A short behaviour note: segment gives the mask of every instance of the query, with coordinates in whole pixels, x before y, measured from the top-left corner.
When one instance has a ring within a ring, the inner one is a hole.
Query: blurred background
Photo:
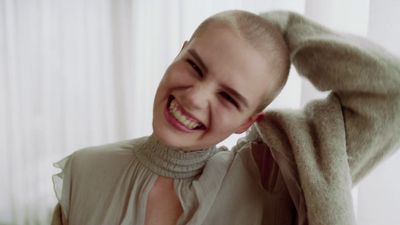
[[[166,68],[199,23],[207,17],[219,11],[230,9],[243,9],[256,13],[277,9],[293,10],[334,29],[364,36],[400,55],[400,13],[400,1],[392,0],[243,0],[219,1],[205,0],[199,1],[188,0],[0,0],[0,225],[36,225],[49,224],[49,219],[56,200],[53,190],[51,176],[59,171],[51,165],[79,148],[147,135],[151,134],[152,106],[156,87]],[[400,153],[395,153],[357,186],[354,192],[354,205],[359,223],[365,225],[380,224],[391,225],[400,224],[400,181],[397,174],[400,169]],[[311,100],[326,95],[315,90],[310,83],[302,79],[292,69],[288,84],[278,98],[272,103],[271,108],[300,108]],[[221,144],[232,146],[239,136],[233,136]]]

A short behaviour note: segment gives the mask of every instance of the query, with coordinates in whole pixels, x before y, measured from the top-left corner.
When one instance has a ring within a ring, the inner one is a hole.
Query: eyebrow
[[[198,54],[194,49],[189,49],[188,51],[191,55],[199,64],[199,65],[204,72],[207,73],[208,71],[207,66],[206,68],[205,64],[201,58]]]
[[[223,89],[224,89],[228,92],[236,97],[240,102],[247,107],[249,107],[248,102],[245,97],[235,90],[230,87],[229,87],[225,85],[221,85]]]
[[[247,107],[249,107],[248,101],[247,101],[245,97],[231,87],[225,85],[221,85],[223,89],[230,93],[231,94],[240,101],[244,105]],[[204,71],[206,74],[208,70],[201,58],[198,54],[194,49],[189,49],[188,51],[193,58],[198,62],[200,67],[204,70]]]

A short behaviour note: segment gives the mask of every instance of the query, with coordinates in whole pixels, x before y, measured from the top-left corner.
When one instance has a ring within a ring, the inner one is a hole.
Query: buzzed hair
[[[290,64],[289,51],[283,36],[279,29],[270,22],[260,16],[246,11],[236,10],[229,10],[213,15],[202,22],[197,28],[192,35],[189,42],[193,39],[200,36],[212,25],[220,25],[227,26],[235,32],[263,55],[272,68],[268,68],[273,78],[268,85],[270,88],[264,93],[262,101],[256,109],[255,113],[260,112],[272,102],[281,91],[287,81],[289,72]]]

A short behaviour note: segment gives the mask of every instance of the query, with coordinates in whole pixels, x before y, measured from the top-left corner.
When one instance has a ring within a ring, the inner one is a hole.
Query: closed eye
[[[193,68],[200,77],[203,77],[203,73],[199,66],[197,66],[197,64],[190,59],[186,59],[187,63]]]
[[[221,92],[220,95],[226,100],[230,103],[234,105],[235,107],[239,109],[240,108],[238,103],[236,102],[234,98],[232,98],[229,94],[225,92]]]

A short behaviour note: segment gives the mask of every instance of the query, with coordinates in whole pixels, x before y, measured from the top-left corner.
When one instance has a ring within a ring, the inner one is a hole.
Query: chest
[[[182,212],[182,207],[179,199],[175,192],[174,184],[173,179],[159,176],[150,191],[147,198],[147,202],[145,220],[145,225],[161,225],[159,224],[168,225],[175,225]]]

